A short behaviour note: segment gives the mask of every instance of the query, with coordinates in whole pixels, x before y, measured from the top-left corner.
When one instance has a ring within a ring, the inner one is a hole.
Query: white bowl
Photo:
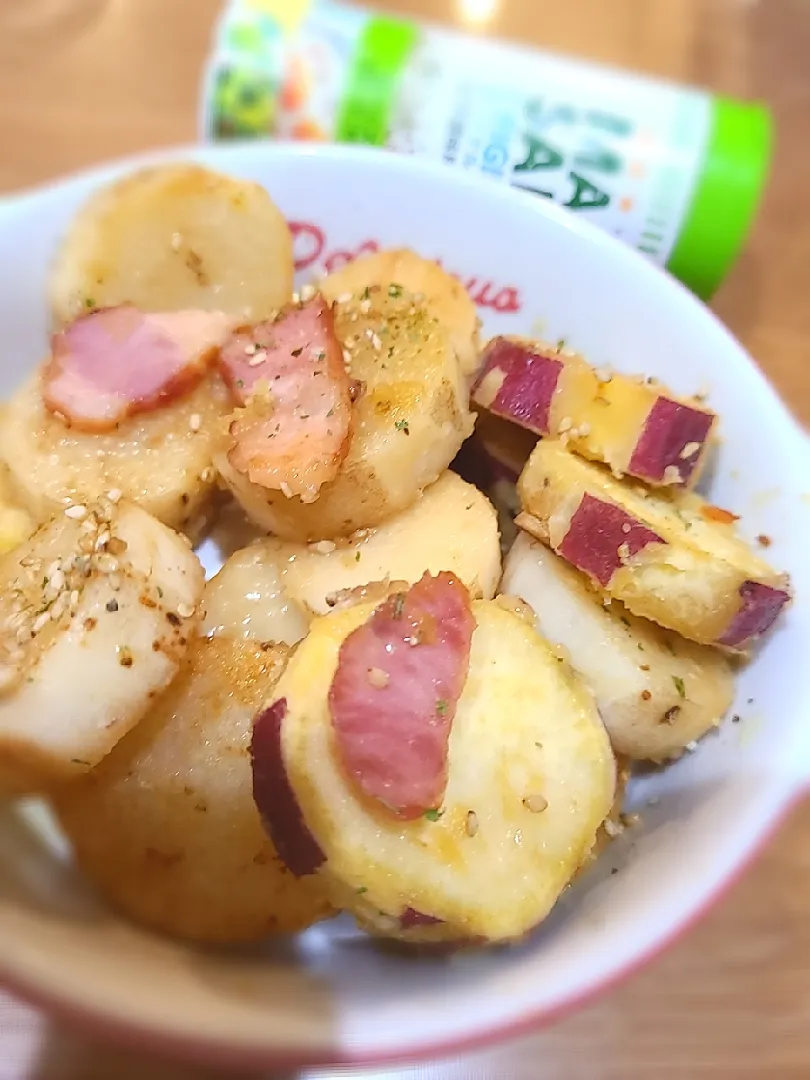
[[[442,260],[478,297],[486,333],[537,333],[566,340],[596,362],[656,375],[687,394],[708,383],[711,403],[721,414],[723,442],[710,489],[713,500],[742,514],[743,532],[773,537],[769,557],[792,575],[799,599],[738,682],[737,723],[728,722],[676,765],[634,782],[631,795],[643,818],[562,901],[540,932],[520,947],[440,958],[406,958],[371,944],[345,918],[313,928],[300,939],[253,954],[197,951],[138,931],[103,910],[74,873],[68,855],[35,806],[0,812],[0,979],[15,991],[99,1032],[209,1062],[261,1067],[286,1062],[378,1062],[457,1050],[542,1024],[647,960],[704,910],[770,833],[810,776],[810,712],[804,666],[810,656],[810,562],[805,555],[810,522],[808,440],[750,358],[704,306],[642,257],[547,202],[414,160],[367,149],[249,144],[188,149],[129,161],[24,195],[0,206],[0,324],[3,328],[0,394],[9,394],[46,349],[45,279],[54,246],[71,216],[93,188],[144,162],[182,157],[263,182],[294,225],[302,281],[374,246],[406,245]]]

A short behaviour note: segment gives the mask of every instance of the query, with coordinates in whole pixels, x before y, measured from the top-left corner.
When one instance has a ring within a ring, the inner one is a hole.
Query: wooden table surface
[[[367,1075],[426,1080],[649,1080],[810,1076],[810,841],[810,804],[799,807],[745,878],[701,925],[653,965],[602,1000],[535,1037],[453,1062]],[[585,0],[564,4],[547,0],[501,0],[484,30],[747,96],[763,97],[775,108],[778,128],[777,159],[765,206],[743,256],[713,305],[766,369],[803,421],[810,420],[810,78],[810,2],[799,0]],[[0,0],[0,190],[13,190],[116,155],[195,139],[200,74],[219,0]],[[90,1043],[0,993],[0,1080],[203,1080],[209,1073],[155,1062]],[[387,7],[417,14],[433,9],[449,22],[463,21],[464,0],[391,0]],[[86,8],[94,17],[81,23]]]

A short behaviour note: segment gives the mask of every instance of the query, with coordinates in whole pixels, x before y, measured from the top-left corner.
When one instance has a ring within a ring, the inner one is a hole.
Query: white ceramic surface
[[[810,654],[810,563],[805,555],[810,528],[810,453],[807,439],[749,357],[713,316],[679,285],[622,245],[539,199],[412,160],[368,150],[250,145],[185,149],[170,154],[263,182],[295,227],[301,282],[372,246],[406,245],[443,261],[479,298],[485,333],[540,333],[553,340],[564,338],[593,361],[658,376],[685,394],[706,385],[722,420],[723,445],[708,488],[714,501],[741,514],[744,533],[772,536],[771,560],[791,573],[799,599],[739,682],[735,725],[729,722],[675,766],[633,783],[631,798],[644,817],[571,892],[532,940],[518,948],[440,958],[405,958],[374,946],[345,919],[315,927],[298,941],[253,955],[200,953],[139,933],[101,910],[73,874],[67,855],[35,810],[0,812],[0,979],[31,997],[110,1033],[210,1061],[268,1064],[279,1061],[370,1061],[456,1049],[544,1021],[646,959],[695,917],[739,869],[805,786],[810,768],[810,722],[805,665]],[[18,197],[0,206],[0,395],[8,395],[46,347],[45,276],[55,243],[73,213],[93,188],[144,161],[140,158]],[[208,569],[215,568],[217,552],[207,548]]]

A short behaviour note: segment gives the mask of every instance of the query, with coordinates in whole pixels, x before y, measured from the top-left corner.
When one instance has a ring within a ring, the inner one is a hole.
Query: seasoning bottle
[[[270,137],[364,143],[443,161],[448,167],[472,171],[557,203],[615,235],[667,269],[703,299],[711,297],[733,264],[752,222],[768,170],[771,145],[771,117],[766,107],[523,47],[465,35],[374,12],[337,0],[231,0],[221,19],[205,79],[201,120],[204,138]]]

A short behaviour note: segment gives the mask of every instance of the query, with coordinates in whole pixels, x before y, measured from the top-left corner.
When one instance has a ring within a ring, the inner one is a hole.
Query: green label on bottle
[[[384,146],[387,141],[390,117],[402,71],[418,39],[418,29],[410,24],[386,18],[374,18],[369,21],[361,35],[347,75],[346,89],[338,112],[335,136],[336,141]]]

